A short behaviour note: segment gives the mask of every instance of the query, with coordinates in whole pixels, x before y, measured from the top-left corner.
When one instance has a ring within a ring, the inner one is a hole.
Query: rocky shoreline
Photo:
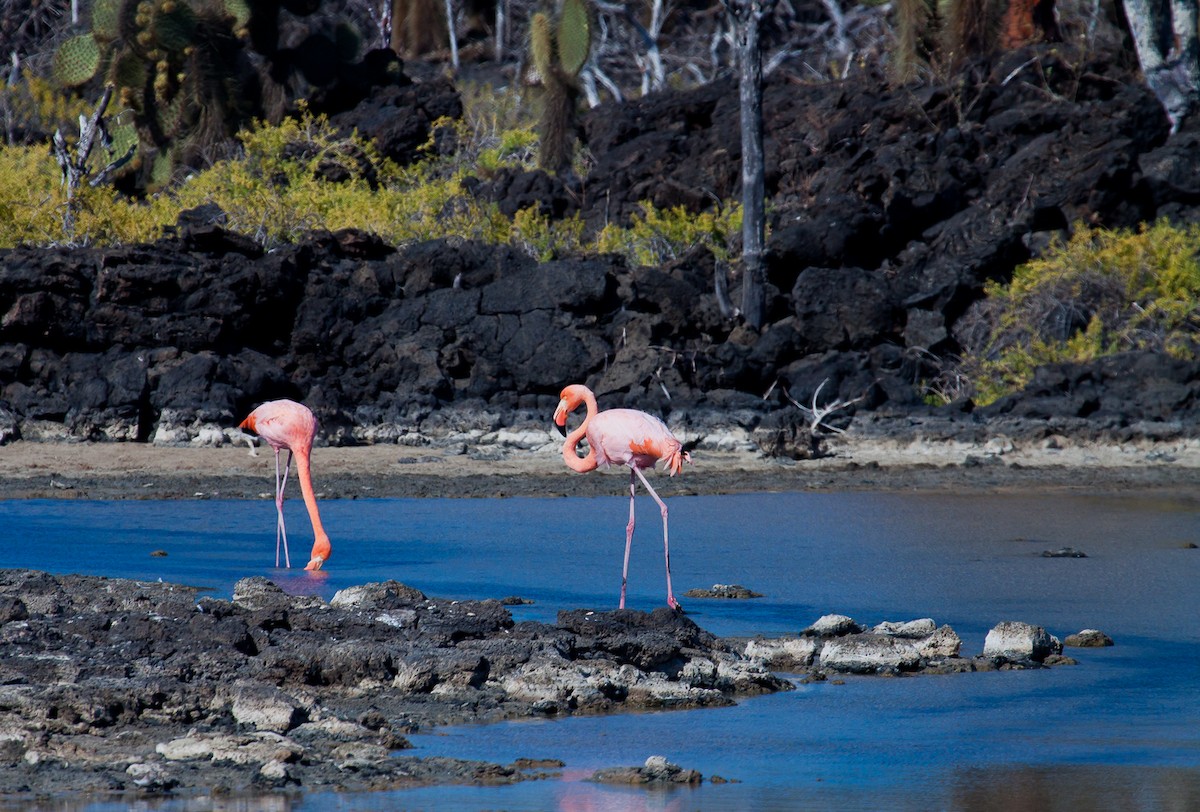
[[[830,439],[823,458],[798,460],[761,454],[750,432],[728,427],[699,434],[677,433],[695,444],[693,462],[679,478],[658,478],[665,496],[763,491],[901,490],[1000,491],[1026,489],[1118,494],[1149,490],[1190,500],[1200,490],[1200,440],[1186,438],[1119,440],[1055,434],[1037,438],[1005,433],[1001,426],[972,435],[945,435],[936,423],[908,419],[891,421],[885,432],[882,421],[859,418],[845,434]],[[592,496],[622,493],[622,473],[576,477],[563,468],[557,435],[531,421],[513,429],[426,437],[415,445],[388,443],[358,446],[323,446],[314,451],[314,479],[321,498],[560,496]],[[270,498],[274,459],[269,449],[254,448],[239,430],[214,426],[195,442],[175,444],[11,441],[0,449],[0,490],[5,498],[120,499]]]
[[[396,581],[350,587],[330,599],[289,595],[261,576],[238,581],[231,600],[214,599],[186,586],[86,576],[58,576],[27,570],[0,570],[0,798],[13,801],[56,793],[121,795],[209,792],[367,791],[443,783],[498,784],[553,776],[562,764],[551,759],[503,764],[405,755],[408,734],[431,727],[517,718],[721,706],[754,694],[790,690],[793,684],[771,668],[803,674],[806,681],[870,674],[952,673],[1071,664],[1057,639],[1030,623],[1002,623],[990,632],[981,656],[964,657],[955,631],[928,618],[866,627],[837,614],[823,617],[795,638],[740,640],[716,638],[673,610],[561,611],[555,623],[516,622],[500,602],[438,600]],[[596,781],[692,783],[703,777],[652,759],[645,767],[599,771]],[[1078,645],[1112,644],[1099,632],[1084,630]]]
[[[505,782],[528,778],[531,770],[510,766],[391,756],[409,746],[404,735],[430,726],[531,716],[724,705],[737,696],[788,689],[788,683],[672,611],[561,612],[555,625],[515,622],[498,601],[443,601],[393,581],[342,590],[330,601],[286,594],[262,577],[241,580],[229,601],[200,596],[198,590],[180,585],[0,570],[0,795],[57,792],[158,792],[207,788],[234,790],[327,789],[354,791],[460,781]]]

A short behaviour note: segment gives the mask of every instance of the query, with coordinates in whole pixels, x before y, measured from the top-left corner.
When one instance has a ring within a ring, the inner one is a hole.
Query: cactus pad
[[[339,60],[345,63],[351,63],[357,60],[362,44],[362,37],[358,30],[353,24],[346,22],[339,22],[334,31],[334,38]]]
[[[76,87],[89,81],[97,72],[100,62],[100,49],[96,40],[90,33],[71,38],[62,43],[54,54],[52,72],[55,82],[62,87]]]
[[[224,0],[223,4],[225,12],[234,19],[235,29],[241,29],[247,26],[251,17],[251,9],[248,0]]]
[[[530,39],[531,53],[535,69],[544,80],[550,73],[555,61],[553,37],[550,19],[546,14],[539,12],[532,15],[530,29]]]
[[[171,52],[178,52],[194,43],[197,22],[195,12],[184,1],[164,0],[155,10],[151,27],[156,44],[162,49]]]
[[[147,66],[144,59],[129,49],[122,49],[114,55],[109,74],[111,80],[117,87],[141,90],[145,86],[148,76]]]
[[[111,143],[109,147],[110,155],[114,158],[121,158],[132,148],[137,148],[140,141],[137,129],[133,122],[132,111],[128,111],[118,116],[116,121],[110,125],[109,132]]]
[[[96,0],[92,8],[92,33],[97,40],[104,42],[110,42],[120,35],[119,21],[121,12],[122,0]]]
[[[588,59],[591,47],[592,23],[586,0],[563,0],[558,23],[558,49],[561,68],[569,76],[576,77]]]

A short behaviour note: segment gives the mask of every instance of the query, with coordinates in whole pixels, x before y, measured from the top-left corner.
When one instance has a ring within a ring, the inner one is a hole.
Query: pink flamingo
[[[640,480],[659,507],[662,516],[668,605],[677,610],[683,610],[673,594],[670,574],[667,507],[642,473],[642,469],[653,469],[658,460],[663,460],[671,477],[680,472],[684,461],[691,462],[690,455],[682,450],[682,445],[661,420],[644,412],[630,409],[615,409],[599,411],[593,391],[582,385],[570,385],[563,389],[553,418],[559,430],[566,438],[562,451],[567,467],[582,474],[614,463],[630,467],[630,508],[626,539],[619,609],[624,609],[631,542],[635,526],[634,507],[636,480]],[[587,413],[583,423],[568,435],[566,428],[567,416],[581,404],[585,404]],[[585,457],[579,457],[575,449],[585,436],[590,449]]]
[[[290,400],[277,400],[263,403],[252,412],[238,427],[254,431],[271,446],[275,453],[276,475],[277,539],[276,566],[279,567],[279,547],[282,542],[286,566],[290,567],[283,511],[284,492],[293,456],[296,458],[298,475],[303,496],[314,531],[314,541],[310,560],[304,569],[318,571],[331,554],[331,543],[321,523],[310,473],[310,455],[318,423],[311,410],[305,406]],[[281,472],[279,454],[285,447],[289,453],[287,464]]]

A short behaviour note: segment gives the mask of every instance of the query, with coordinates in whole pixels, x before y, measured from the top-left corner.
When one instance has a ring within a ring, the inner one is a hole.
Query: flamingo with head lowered
[[[562,450],[567,466],[577,472],[583,473],[614,464],[628,466],[630,470],[630,502],[619,608],[624,609],[631,543],[635,526],[634,503],[638,478],[658,505],[662,516],[668,605],[677,610],[682,610],[672,591],[670,568],[667,507],[642,473],[643,469],[652,469],[659,460],[664,461],[671,477],[680,472],[683,462],[691,462],[690,455],[683,450],[681,443],[660,419],[641,411],[629,409],[615,409],[599,411],[593,391],[582,385],[570,385],[563,389],[554,416],[554,423],[566,438]],[[576,429],[568,434],[566,430],[567,416],[581,405],[586,405],[586,418]],[[589,447],[588,455],[580,457],[575,449],[586,436]]]
[[[321,523],[311,477],[310,462],[311,451],[318,424],[311,410],[301,404],[286,399],[266,402],[255,409],[238,427],[254,431],[271,446],[275,453],[276,475],[277,539],[276,566],[279,567],[279,548],[282,543],[286,567],[290,567],[283,511],[284,491],[293,456],[296,460],[301,489],[313,528],[314,540],[310,560],[305,570],[319,570],[331,554],[331,543]],[[287,464],[281,472],[279,454],[285,448],[289,453]]]

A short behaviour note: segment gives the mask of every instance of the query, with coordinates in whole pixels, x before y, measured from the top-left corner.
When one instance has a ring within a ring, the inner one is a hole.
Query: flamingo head
[[[243,429],[248,429],[257,432],[256,421],[256,415],[252,413],[239,424],[238,428]]]
[[[554,413],[554,421],[560,433],[566,437],[566,424],[568,415],[581,405],[585,403],[588,397],[592,395],[591,391],[585,386],[578,384],[566,386],[560,393],[560,401]]]
[[[331,555],[332,547],[331,543],[327,535],[322,532],[317,534],[311,553],[311,558],[304,570],[313,571],[319,571]]]

